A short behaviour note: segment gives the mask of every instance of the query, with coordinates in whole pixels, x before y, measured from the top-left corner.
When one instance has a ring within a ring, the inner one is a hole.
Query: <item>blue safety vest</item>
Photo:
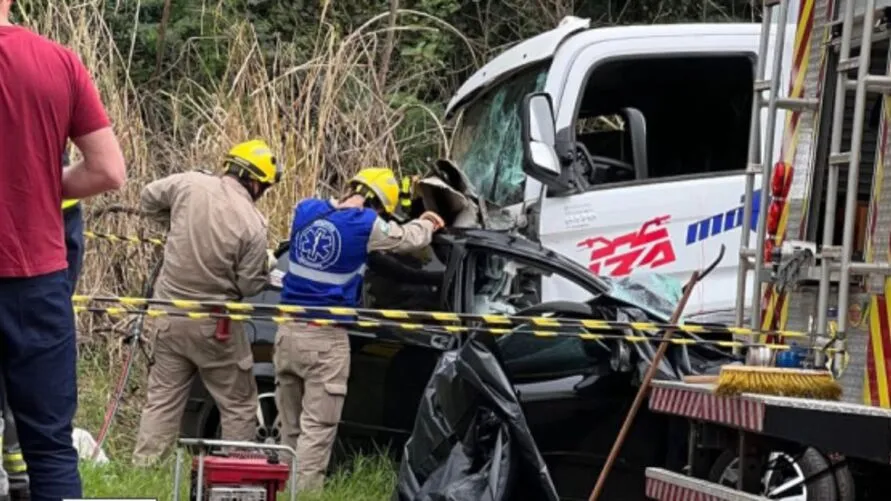
[[[281,297],[281,303],[310,306],[335,306],[354,307],[359,305],[361,287],[368,251],[368,242],[377,217],[376,212],[370,209],[354,208],[335,209],[331,202],[318,199],[305,199],[296,206],[291,230],[289,256],[289,267],[284,279]],[[337,316],[316,314],[311,316],[318,318],[341,318]]]

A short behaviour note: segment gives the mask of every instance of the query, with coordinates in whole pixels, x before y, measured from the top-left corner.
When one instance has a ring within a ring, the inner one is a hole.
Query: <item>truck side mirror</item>
[[[567,186],[561,177],[561,162],[555,148],[556,132],[552,102],[549,94],[542,92],[525,95],[521,112],[522,137],[524,148],[524,172],[541,182],[548,187],[560,191],[566,190]]]
[[[620,113],[624,120],[627,131],[630,135],[632,158],[632,163],[635,169],[635,179],[640,180],[648,179],[647,139],[646,124],[645,118],[641,111],[635,108],[628,107],[620,109]]]

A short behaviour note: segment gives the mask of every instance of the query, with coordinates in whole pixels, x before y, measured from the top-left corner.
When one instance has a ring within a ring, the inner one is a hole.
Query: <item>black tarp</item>
[[[511,334],[501,337],[498,346],[491,337],[479,336],[456,351],[444,353],[427,385],[417,414],[412,436],[405,445],[393,501],[515,501],[559,499],[554,484],[528,427],[516,393],[500,362],[485,343],[493,343],[494,352],[503,357],[512,336],[523,336],[530,326],[517,326]],[[623,322],[667,322],[681,295],[681,284],[669,277],[650,275],[609,281],[610,291],[592,302],[592,317]],[[723,365],[733,360],[733,356],[707,344],[689,346],[684,344],[670,346],[656,373],[656,379],[676,380],[687,374],[715,373]],[[610,362],[607,371],[635,373],[629,392],[631,393],[648,368],[658,345],[654,343],[630,343],[618,341],[595,342],[609,353],[625,352]],[[641,330],[635,334],[652,336],[660,333]],[[555,347],[555,361],[574,358],[557,356]],[[534,363],[546,363],[546,359],[538,357]],[[561,343],[565,349],[577,349],[566,343]],[[695,334],[682,335],[700,340]],[[513,358],[514,366],[523,359]],[[674,446],[678,451],[686,448]]]
[[[559,499],[546,465],[537,448],[526,422],[516,394],[506,375],[491,351],[474,339],[458,350],[445,353],[441,358],[425,390],[417,415],[413,432],[404,449],[394,501],[460,501],[555,500]]]

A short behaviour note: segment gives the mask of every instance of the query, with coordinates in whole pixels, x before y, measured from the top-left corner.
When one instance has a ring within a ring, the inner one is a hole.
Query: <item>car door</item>
[[[348,433],[353,451],[390,445],[398,453],[413,428],[415,415],[425,387],[442,352],[455,347],[458,341],[453,335],[428,329],[407,330],[392,322],[385,322],[385,326],[372,329],[351,329],[351,369],[349,392],[344,406],[342,443]],[[363,307],[374,309],[419,311],[442,311],[450,308],[451,299],[443,294],[445,276],[445,266],[432,251],[423,256],[402,256],[374,253],[369,258],[363,289]]]
[[[631,372],[615,372],[610,367],[615,363],[610,352],[596,343],[573,336],[538,337],[519,329],[510,334],[495,337],[496,355],[517,391],[527,420],[540,451],[547,463],[559,492],[562,497],[584,499],[590,491],[597,473],[602,466],[634,395]],[[599,291],[580,275],[584,269],[567,270],[541,256],[531,257],[501,249],[477,247],[469,250],[463,273],[462,311],[477,314],[497,313],[522,314],[522,310],[541,304],[541,281],[559,279],[573,289],[573,296],[581,301],[591,300]],[[620,457],[619,466],[607,485],[607,499],[642,499],[643,467],[663,463],[665,419],[644,409],[636,422]],[[504,278],[517,269],[524,269],[526,278]]]
[[[415,414],[424,388],[442,352],[456,346],[457,342],[453,335],[422,330],[406,330],[394,325],[370,328],[349,327],[351,354],[349,389],[339,426],[335,462],[357,452],[376,453],[382,447],[390,446],[393,453],[399,453],[402,445],[411,433]],[[438,311],[449,308],[454,298],[442,292],[452,290],[443,285],[446,267],[431,248],[428,252],[413,256],[401,256],[373,253],[369,257],[362,293],[362,307],[377,309],[433,310]],[[261,391],[271,389],[273,382],[271,359],[277,324],[270,320],[251,320],[248,329],[254,351]],[[276,252],[278,259],[277,266],[265,290],[246,302],[258,304],[279,304],[283,276],[288,268],[288,243],[283,243]],[[448,255],[448,244],[434,244],[444,255]]]

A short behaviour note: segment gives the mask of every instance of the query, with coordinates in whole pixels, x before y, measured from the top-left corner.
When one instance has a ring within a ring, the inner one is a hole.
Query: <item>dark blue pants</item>
[[[31,498],[36,501],[56,500],[81,497],[81,484],[77,469],[77,453],[71,441],[72,423],[77,401],[76,366],[76,341],[73,308],[70,300],[83,260],[83,227],[80,205],[65,212],[65,228],[69,270],[26,279],[0,279],[0,366],[9,405],[15,414],[17,432],[30,478]]]
[[[73,295],[83,262],[84,248],[84,237],[83,233],[84,229],[81,204],[79,203],[68,210],[63,212],[65,237],[67,251],[68,273],[68,279],[70,283]]]

